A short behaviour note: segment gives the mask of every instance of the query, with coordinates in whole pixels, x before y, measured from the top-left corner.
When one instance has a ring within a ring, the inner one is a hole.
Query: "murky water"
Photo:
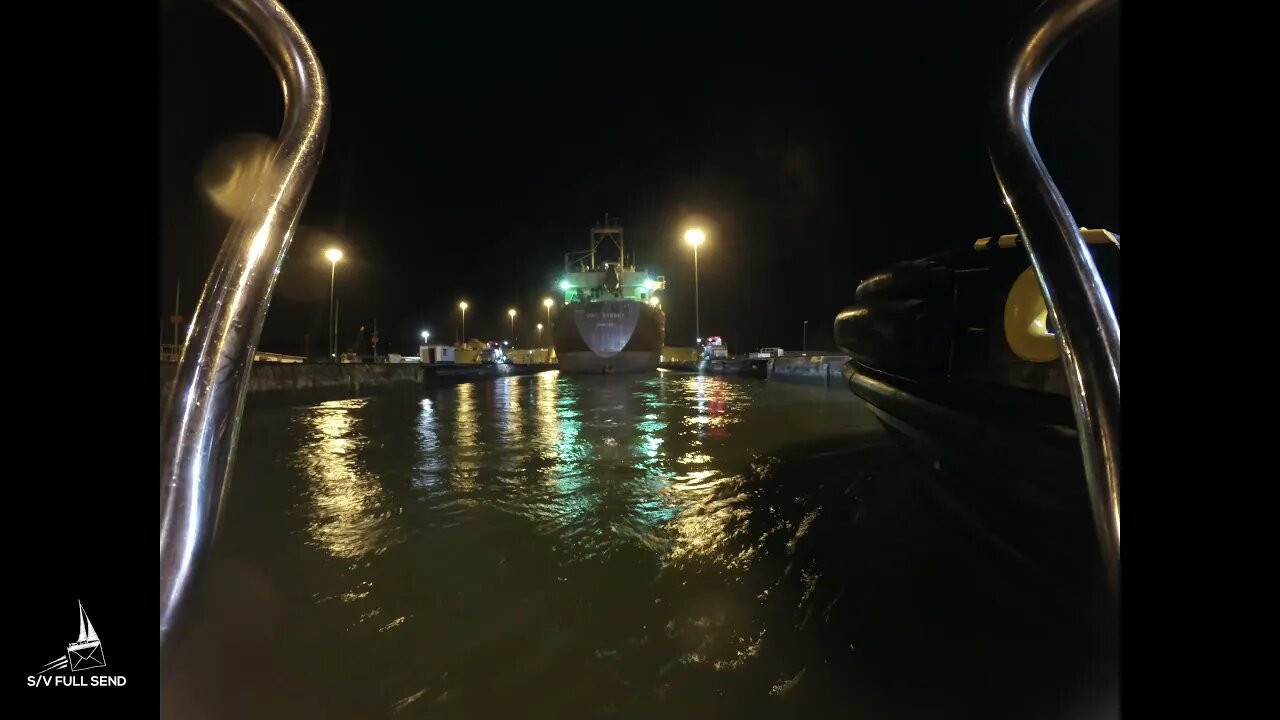
[[[991,717],[1092,712],[1090,667],[1070,612],[1040,599],[994,565],[927,501],[928,469],[898,449],[863,405],[844,390],[742,379],[661,373],[642,377],[571,377],[550,373],[295,408],[255,407],[246,413],[235,476],[219,536],[184,642],[163,671],[162,711],[179,718],[594,718],[772,717],[822,713],[869,717]]]

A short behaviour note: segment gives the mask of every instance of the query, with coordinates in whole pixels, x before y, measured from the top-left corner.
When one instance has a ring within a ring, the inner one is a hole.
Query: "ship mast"
[[[604,224],[593,227],[590,232],[591,269],[597,269],[596,258],[600,244],[607,240],[612,242],[618,251],[618,263],[621,269],[626,269],[624,234],[621,226],[616,218],[611,219],[606,213]]]
[[[623,229],[617,218],[611,218],[606,214],[604,223],[593,226],[589,234],[589,248],[584,251],[566,253],[564,260],[564,272],[568,274],[573,272],[572,265],[577,264],[579,272],[592,272],[600,269],[597,258],[601,253],[601,244],[609,240],[617,249],[617,253],[619,270],[635,270],[634,261],[629,266],[626,261]],[[589,264],[584,264],[584,261],[589,257]]]

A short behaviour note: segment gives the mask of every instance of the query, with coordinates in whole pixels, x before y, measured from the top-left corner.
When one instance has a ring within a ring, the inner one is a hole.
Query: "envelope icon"
[[[70,671],[77,671],[105,667],[105,661],[100,641],[89,641],[69,644],[67,655]]]

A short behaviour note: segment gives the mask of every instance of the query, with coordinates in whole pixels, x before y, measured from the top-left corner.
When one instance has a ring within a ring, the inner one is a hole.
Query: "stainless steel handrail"
[[[326,78],[312,46],[290,14],[276,0],[211,0],[253,37],[270,61],[283,87],[285,113],[275,153],[247,209],[231,227],[209,276],[185,338],[161,427],[160,534],[160,644],[162,651],[172,635],[206,551],[212,541],[233,461],[250,368],[274,283],[316,175],[328,132],[329,106]]]
[[[1115,594],[1120,588],[1120,470],[1121,463],[1120,328],[1105,287],[1075,221],[1043,163],[1030,132],[1030,106],[1040,77],[1057,53],[1082,30],[1118,6],[1118,0],[1050,0],[1039,8],[1006,71],[998,100],[996,137],[989,152],[997,178],[1035,269],[1047,305],[1058,328],[1058,340],[1069,382],[1084,460],[1092,510],[1109,581]]]

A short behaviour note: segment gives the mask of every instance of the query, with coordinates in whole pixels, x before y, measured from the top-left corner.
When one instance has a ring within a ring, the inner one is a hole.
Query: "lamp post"
[[[802,352],[807,352],[807,326],[809,321],[805,320],[803,323],[802,346]]]
[[[512,346],[514,346],[516,339],[515,335],[514,320],[516,316],[516,310],[513,308],[508,310],[508,314],[510,319],[511,326]]]
[[[465,301],[460,301],[459,306],[461,313],[461,342],[465,342],[465,315],[468,305]]]
[[[338,261],[342,259],[343,255],[342,251],[336,248],[330,248],[325,252],[325,256],[331,263],[331,283],[329,323],[329,348],[331,360],[336,360],[336,318],[335,305],[336,265]]]
[[[553,300],[549,297],[543,299],[543,304],[546,310],[547,318],[547,325],[549,326],[551,323],[551,309],[553,305]]]
[[[698,273],[698,248],[701,243],[705,241],[705,232],[699,228],[691,228],[685,232],[684,237],[685,241],[692,245],[694,250],[695,290],[695,333],[698,338],[701,338],[700,327],[700,311],[699,296]]]
[[[538,336],[538,340],[539,346],[541,343],[541,334],[543,327],[544,327],[542,323],[538,323],[536,327],[537,327]]]
[[[424,331],[421,333],[423,340],[423,344],[429,344],[430,331]]]

